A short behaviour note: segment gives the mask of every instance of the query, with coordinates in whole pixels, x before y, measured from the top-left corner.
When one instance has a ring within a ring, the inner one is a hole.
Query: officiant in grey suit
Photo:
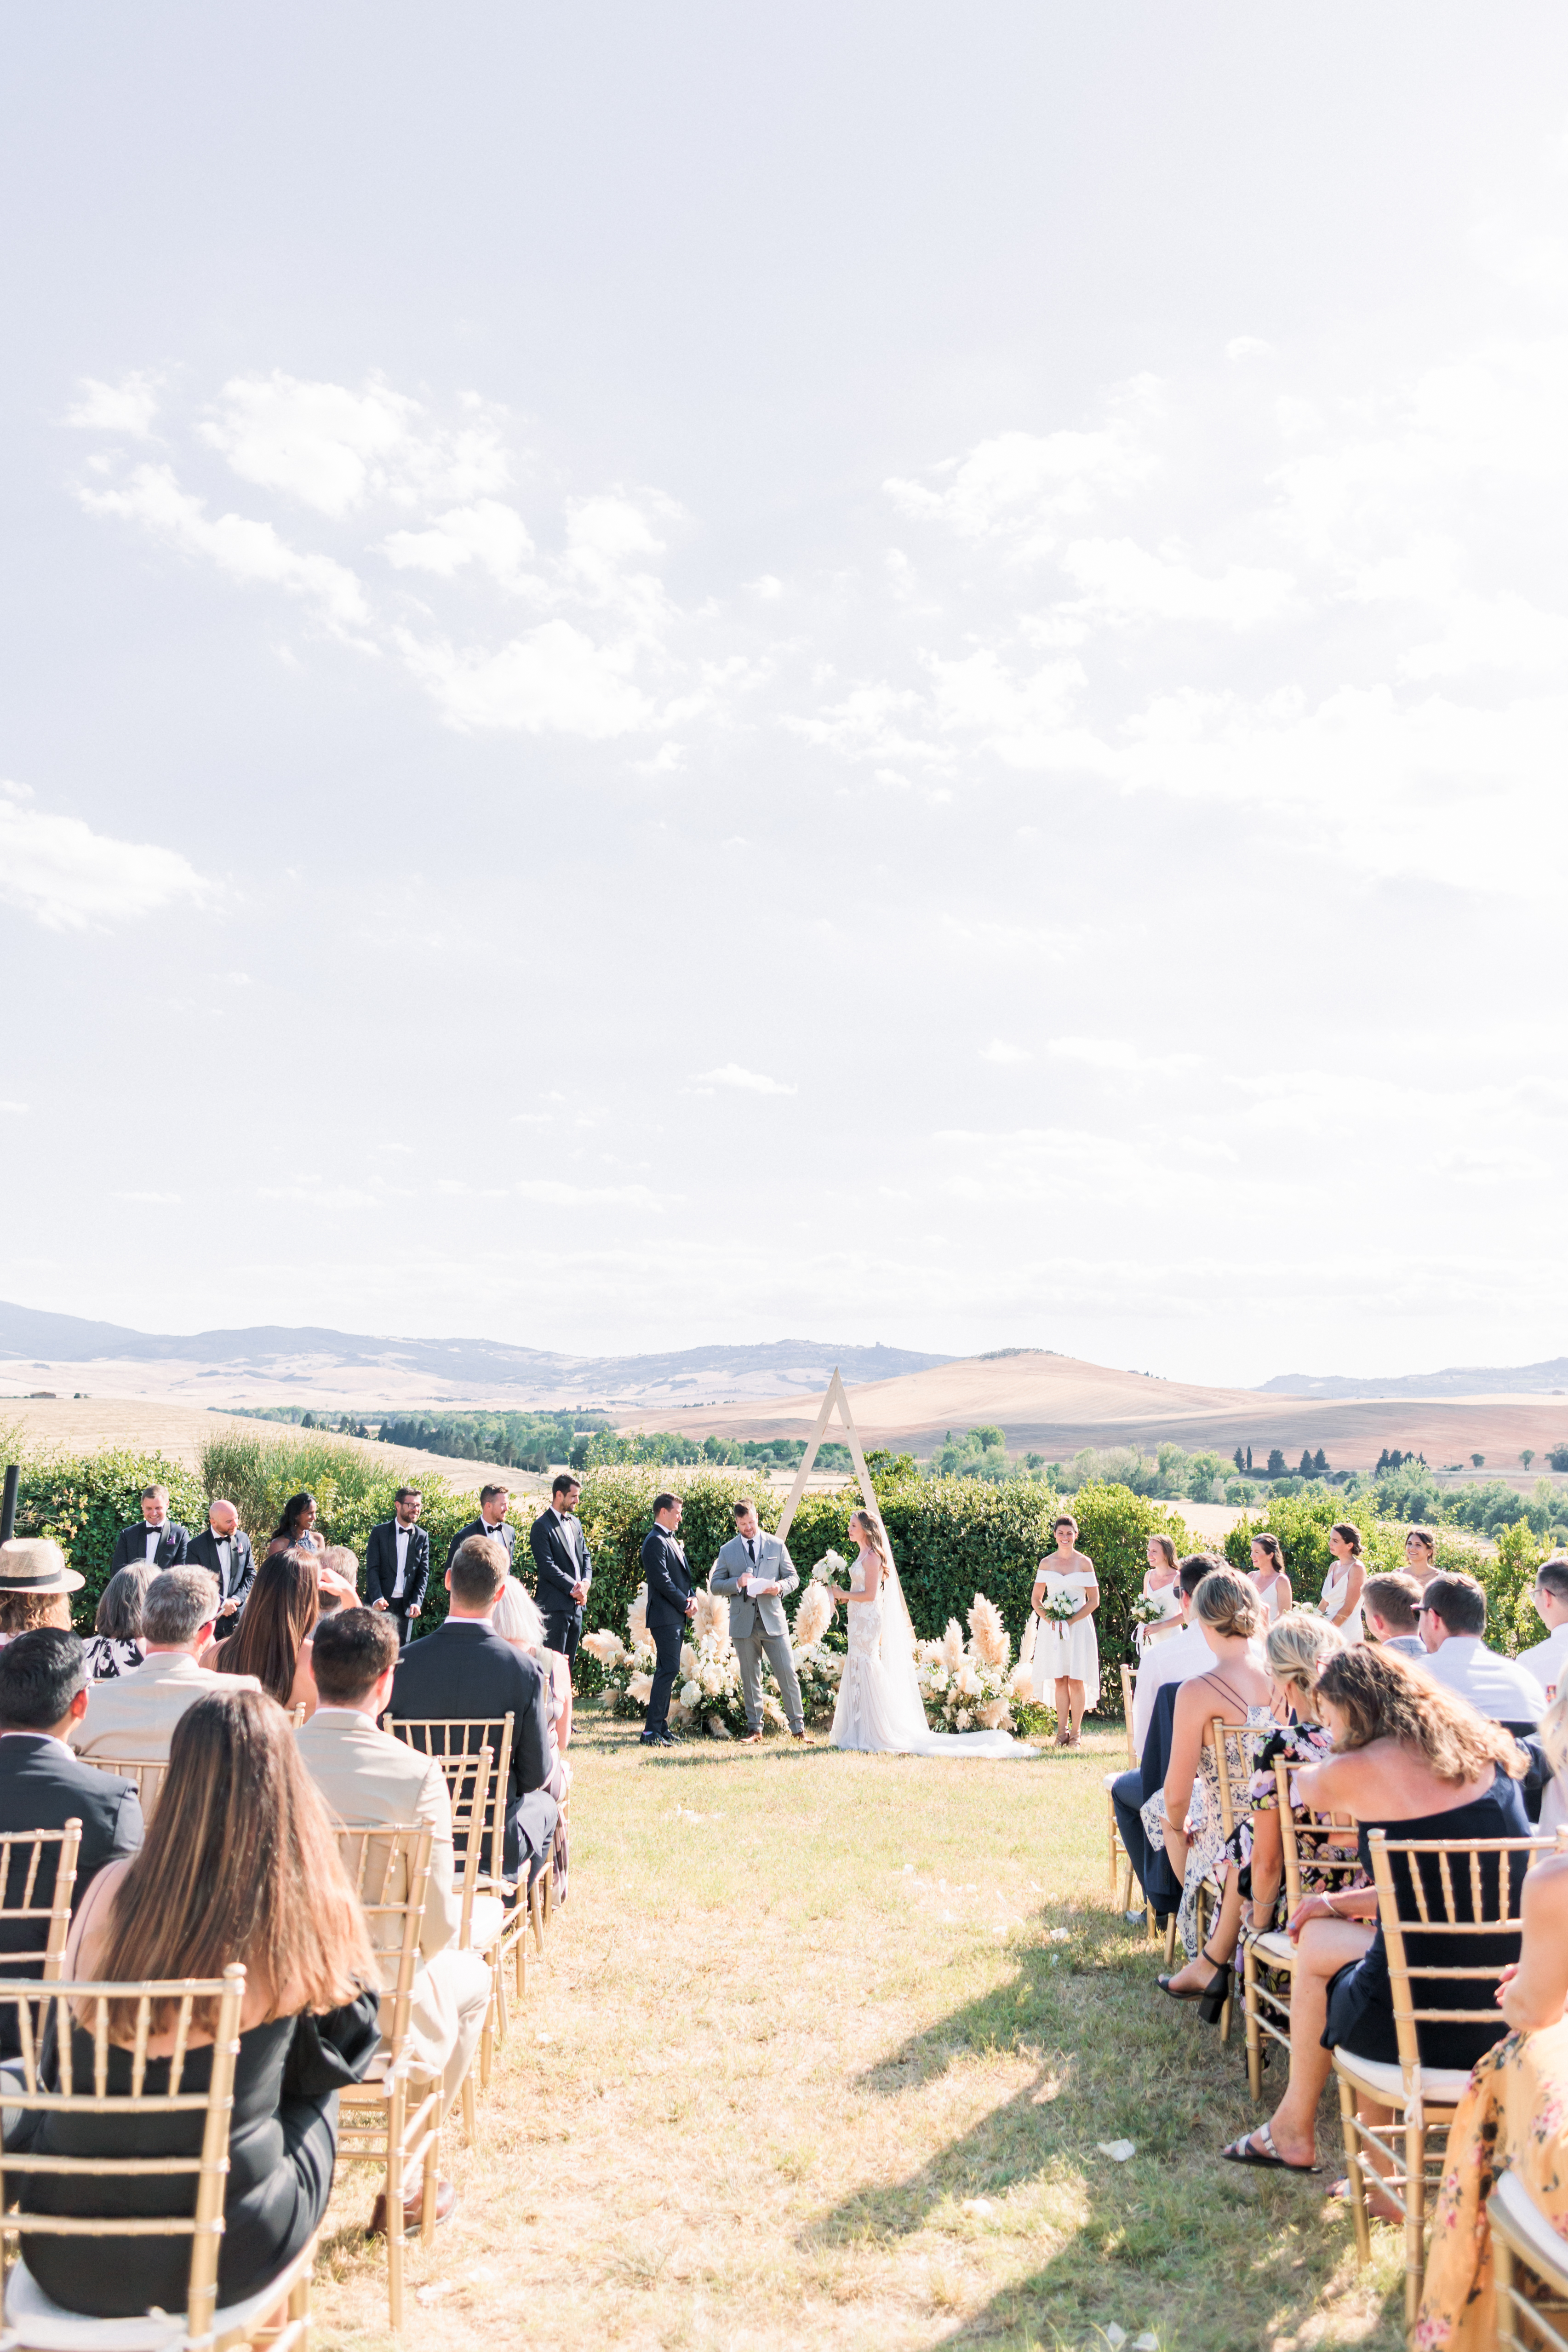
[[[721,1549],[710,1579],[710,1591],[730,1599],[730,1631],[740,1663],[747,1725],[746,1742],[759,1742],[763,1736],[762,1657],[764,1652],[778,1682],[791,1734],[800,1740],[805,1738],[803,1706],[782,1600],[797,1588],[799,1577],[783,1541],[761,1531],[754,1505],[745,1498],[733,1507],[737,1532]]]

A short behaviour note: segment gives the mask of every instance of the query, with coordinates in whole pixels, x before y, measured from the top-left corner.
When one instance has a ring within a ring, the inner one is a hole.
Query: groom
[[[746,1745],[760,1742],[763,1736],[762,1654],[764,1650],[778,1681],[792,1737],[805,1742],[804,1711],[781,1597],[796,1590],[799,1576],[781,1539],[761,1532],[753,1502],[744,1498],[734,1506],[735,1536],[721,1548],[709,1581],[711,1593],[730,1596],[730,1632],[739,1659],[747,1721]]]

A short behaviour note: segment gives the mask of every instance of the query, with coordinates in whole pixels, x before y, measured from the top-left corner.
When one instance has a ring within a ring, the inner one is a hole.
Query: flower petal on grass
[[[1106,2143],[1096,2143],[1098,2150],[1118,2163],[1128,2161],[1136,2153],[1135,2143],[1127,2139],[1120,2139]]]

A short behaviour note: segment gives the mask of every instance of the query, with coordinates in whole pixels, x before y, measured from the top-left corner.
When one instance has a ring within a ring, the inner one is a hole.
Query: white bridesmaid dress
[[[1062,1627],[1047,1619],[1037,1619],[1037,1634],[1032,1668],[1032,1687],[1037,1699],[1052,1700],[1055,1682],[1064,1677],[1084,1684],[1086,1714],[1097,1707],[1100,1692],[1100,1663],[1094,1619],[1090,1614],[1069,1626]],[[1045,1598],[1068,1594],[1080,1606],[1088,1589],[1098,1580],[1087,1571],[1047,1569],[1044,1575]]]

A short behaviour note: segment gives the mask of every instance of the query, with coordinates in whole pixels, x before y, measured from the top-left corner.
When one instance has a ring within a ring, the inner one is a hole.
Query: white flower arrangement
[[[1066,1591],[1053,1595],[1048,1594],[1043,1597],[1039,1604],[1040,1614],[1047,1621],[1064,1627],[1077,1615],[1083,1605],[1081,1598]]]
[[[1129,1620],[1134,1626],[1147,1626],[1162,1622],[1165,1613],[1162,1596],[1139,1593],[1129,1608]]]
[[[833,1584],[847,1569],[847,1561],[835,1550],[830,1548],[811,1570],[811,1581],[823,1584]]]
[[[1013,1729],[1015,1706],[1030,1701],[1029,1668],[1012,1664],[1012,1644],[997,1608],[986,1596],[977,1593],[968,1616],[971,1632],[967,1643],[958,1621],[951,1618],[942,1638],[916,1643],[917,1675],[932,1728],[963,1731],[976,1727]]]

